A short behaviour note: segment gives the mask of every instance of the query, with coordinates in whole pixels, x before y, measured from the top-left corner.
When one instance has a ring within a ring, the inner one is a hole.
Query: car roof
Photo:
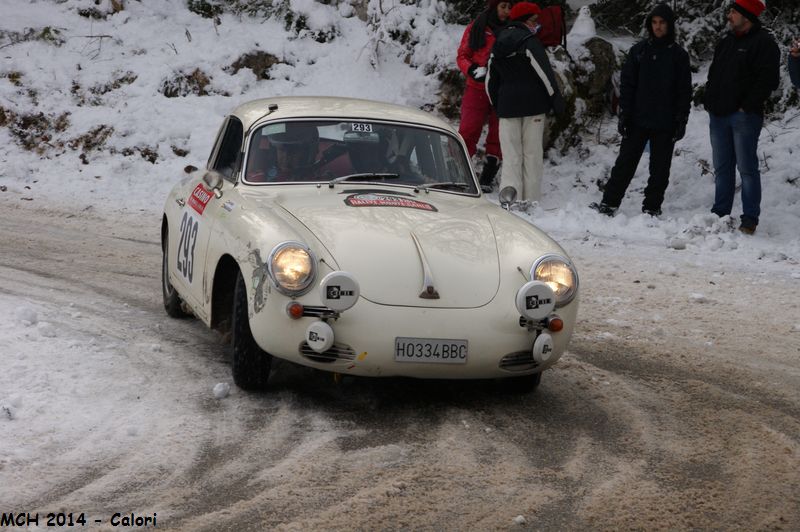
[[[266,116],[271,119],[320,118],[386,120],[412,123],[444,129],[456,134],[456,129],[430,113],[409,107],[382,102],[362,99],[334,97],[299,96],[297,97],[279,97],[254,100],[243,104],[235,108],[232,114],[241,120],[245,130]],[[277,105],[277,109],[270,113],[270,106]]]

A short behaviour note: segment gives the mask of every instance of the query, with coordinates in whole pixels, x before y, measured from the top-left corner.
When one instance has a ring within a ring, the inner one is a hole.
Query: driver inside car
[[[312,125],[288,122],[285,131],[271,134],[268,138],[270,145],[274,147],[275,155],[273,163],[266,171],[267,181],[303,181],[315,179],[314,169],[319,145],[319,135],[316,127]]]

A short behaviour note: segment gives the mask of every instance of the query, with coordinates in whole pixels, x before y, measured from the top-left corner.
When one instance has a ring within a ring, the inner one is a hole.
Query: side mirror
[[[510,186],[505,186],[499,193],[499,200],[502,207],[508,210],[511,203],[515,201],[517,196],[517,192],[515,188]]]
[[[206,185],[212,190],[216,198],[221,198],[222,194],[221,190],[224,180],[221,174],[213,170],[208,170],[203,176],[203,180]]]

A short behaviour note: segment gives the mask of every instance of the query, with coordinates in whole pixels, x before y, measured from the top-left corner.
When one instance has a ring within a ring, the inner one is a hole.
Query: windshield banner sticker
[[[198,184],[191,194],[188,199],[188,204],[198,213],[202,215],[205,208],[211,198],[212,194],[202,184]]]
[[[393,207],[417,209],[433,212],[439,212],[436,207],[428,203],[412,199],[390,195],[370,193],[365,193],[361,194],[353,194],[344,199],[345,204],[352,207]]]

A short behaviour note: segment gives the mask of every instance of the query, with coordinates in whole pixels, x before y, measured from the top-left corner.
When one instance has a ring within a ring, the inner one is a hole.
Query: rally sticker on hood
[[[191,194],[188,199],[188,204],[197,212],[202,215],[205,208],[211,198],[211,192],[207,190],[202,184],[198,184]]]
[[[412,199],[391,195],[371,193],[352,194],[344,199],[345,204],[352,207],[393,207],[417,209],[433,212],[439,212],[436,207],[428,203]]]

